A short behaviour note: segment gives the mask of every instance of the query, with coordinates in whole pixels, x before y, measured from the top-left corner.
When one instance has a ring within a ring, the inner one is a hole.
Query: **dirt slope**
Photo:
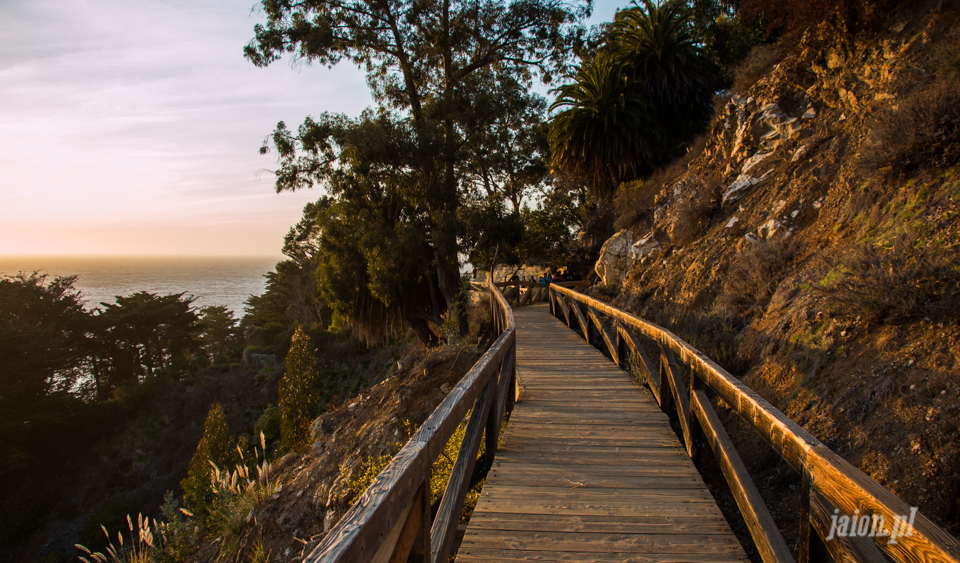
[[[957,362],[960,222],[958,160],[960,149],[960,38],[957,7],[919,7],[892,16],[881,36],[851,44],[823,45],[807,39],[748,88],[724,101],[707,137],[686,161],[649,182],[620,192],[620,203],[632,206],[618,224],[630,223],[607,242],[597,269],[605,284],[596,290],[620,306],[665,325],[705,351],[841,455],[956,535],[960,530],[960,442],[957,419],[960,408],[960,366]],[[743,443],[755,470],[771,464],[765,448]]]

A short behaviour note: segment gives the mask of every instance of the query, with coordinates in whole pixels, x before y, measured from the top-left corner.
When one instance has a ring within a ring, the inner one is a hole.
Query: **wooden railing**
[[[499,432],[509,404],[516,396],[516,376],[515,372],[516,340],[514,320],[510,307],[499,291],[491,285],[486,285],[491,297],[492,319],[498,338],[448,395],[318,546],[304,561],[312,563],[327,562],[389,562],[446,563],[451,550],[483,436],[486,444],[484,459],[489,469],[496,451]],[[469,410],[470,414],[462,443],[435,518],[431,519],[430,484],[431,467]]]
[[[716,395],[802,476],[799,561],[890,561],[960,561],[960,542],[861,471],[844,460],[728,372],[668,330],[572,290],[552,285],[549,290],[551,312],[605,351],[620,367],[626,367],[631,353],[663,411],[676,414],[687,453],[696,460],[701,444],[713,451],[764,562],[795,560],[709,400],[708,390]],[[835,524],[847,516],[847,534],[830,533]]]
[[[591,285],[589,281],[550,282],[550,284],[535,282],[523,281],[506,281],[493,284],[503,293],[504,297],[508,303],[515,307],[519,307],[540,302],[547,298],[548,288],[552,285],[569,288],[578,288]]]

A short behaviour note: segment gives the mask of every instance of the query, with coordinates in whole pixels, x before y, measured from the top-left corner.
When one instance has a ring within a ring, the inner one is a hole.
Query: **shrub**
[[[782,53],[776,45],[757,45],[734,71],[734,76],[731,94],[741,94],[751,87],[777,63],[783,58]]]
[[[279,395],[281,446],[284,451],[295,451],[308,446],[311,442],[309,428],[311,421],[315,418],[322,399],[322,385],[316,359],[316,350],[311,345],[308,337],[300,326],[296,328],[285,362],[285,373],[278,386]]]
[[[204,425],[204,433],[190,462],[187,476],[181,483],[184,493],[184,501],[188,510],[195,516],[201,525],[207,526],[216,497],[216,493],[213,486],[214,467],[228,467],[236,463],[235,442],[229,434],[222,406],[217,400],[211,407]]]
[[[718,300],[720,307],[729,315],[747,317],[763,309],[786,274],[786,266],[796,252],[792,239],[768,241],[755,244],[739,255],[728,272],[726,281]]]
[[[960,300],[960,271],[955,254],[941,249],[920,247],[917,238],[911,235],[903,235],[894,240],[890,248],[884,249],[874,245],[861,245],[830,263],[834,270],[816,289],[825,296],[832,312],[839,317],[854,318],[858,316],[869,322],[900,323],[921,318],[958,320]]]
[[[270,480],[271,465],[266,459],[265,452],[254,448],[253,455],[251,460],[253,468],[249,467],[242,451],[238,446],[239,460],[233,470],[224,470],[214,467],[213,478],[213,487],[215,498],[214,508],[208,519],[209,531],[220,538],[218,560],[234,560],[242,539],[247,517],[253,509],[280,490],[282,483],[277,479]],[[265,438],[261,435],[261,449],[265,444]]]
[[[868,173],[880,168],[889,168],[895,173],[909,174],[926,167],[945,168],[960,163],[960,77],[951,73],[940,77],[934,84],[917,88],[897,109],[893,109],[875,121],[860,154],[857,165],[862,171]]]
[[[683,246],[699,238],[709,226],[714,211],[721,207],[721,185],[714,178],[707,178],[699,186],[688,188],[692,190],[687,197],[683,198],[678,204],[675,216],[669,228],[669,234],[674,244],[678,246]]]

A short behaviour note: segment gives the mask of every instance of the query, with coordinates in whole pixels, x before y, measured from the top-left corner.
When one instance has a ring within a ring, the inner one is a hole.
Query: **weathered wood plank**
[[[614,363],[618,365],[620,363],[618,350],[615,341],[615,336],[613,339],[607,326],[591,307],[587,307],[587,314],[589,318],[599,332]]]
[[[805,468],[811,473],[811,487],[845,513],[876,514],[888,521],[911,514],[909,506],[863,473],[829,450],[813,436],[709,358],[669,331],[654,324],[568,289],[559,287],[550,289],[555,294],[597,309],[601,313],[616,319],[647,337],[665,344],[687,365],[691,367],[706,386],[715,392],[786,461],[801,474]],[[938,560],[960,562],[960,542],[921,514],[914,514],[914,533],[892,544],[879,541],[878,545],[897,561],[917,561]]]
[[[745,561],[744,555],[711,496],[651,395],[577,336],[544,313],[544,306],[514,311],[518,320],[517,365],[524,382],[524,401],[516,406],[474,513],[475,526],[468,527],[457,560],[487,561],[506,560],[660,561],[697,560],[691,553],[708,561]],[[581,312],[559,299],[556,303],[583,331],[587,322]]]
[[[392,555],[415,502],[417,493],[432,464],[460,422],[493,376],[506,355],[513,352],[516,337],[513,313],[499,292],[491,291],[494,313],[505,330],[431,414],[420,428],[314,550],[303,560],[310,563],[350,561],[371,561],[380,554]]]

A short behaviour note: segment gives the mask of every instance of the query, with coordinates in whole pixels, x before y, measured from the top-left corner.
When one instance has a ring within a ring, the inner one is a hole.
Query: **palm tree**
[[[554,90],[559,95],[550,109],[566,108],[555,116],[551,125],[550,136],[553,168],[587,180],[600,194],[609,193],[621,182],[648,175],[677,155],[684,143],[705,127],[711,111],[710,100],[716,83],[710,64],[691,33],[690,15],[684,4],[676,0],[658,6],[649,0],[643,0],[643,5],[620,11],[606,31],[605,44],[594,58],[583,61],[573,81]]]
[[[551,124],[549,135],[553,167],[586,181],[602,194],[612,192],[620,182],[651,172],[650,163],[654,161],[659,150],[661,133],[644,98],[628,95],[629,83],[623,65],[609,56],[601,54],[590,60],[583,61],[573,82],[556,88],[558,95],[550,110],[567,107],[556,115]]]
[[[718,84],[716,71],[693,34],[692,14],[685,3],[675,0],[658,5],[650,0],[643,0],[643,9],[639,6],[618,12],[609,28],[606,49],[612,57],[623,62],[630,79],[630,94],[650,99],[652,109],[656,110],[660,119],[668,122],[667,130],[675,133],[673,142],[683,142],[690,134],[702,129],[710,115],[712,95]]]

